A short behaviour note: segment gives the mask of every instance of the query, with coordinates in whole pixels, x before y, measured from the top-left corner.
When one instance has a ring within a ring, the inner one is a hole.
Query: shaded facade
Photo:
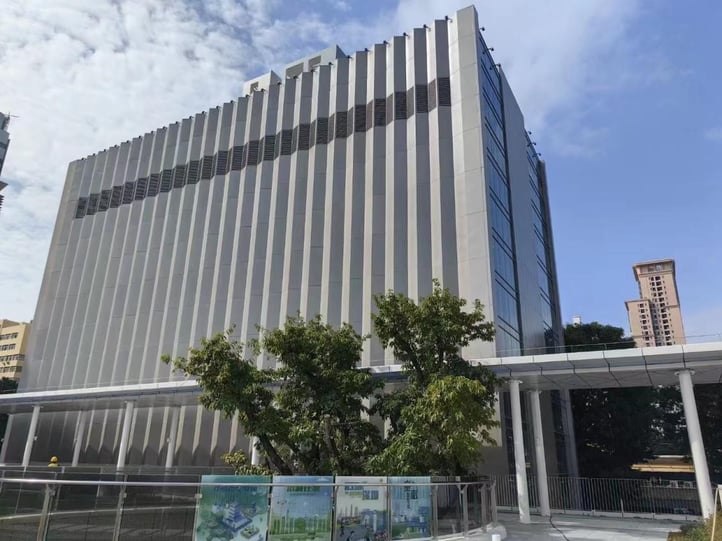
[[[158,360],[163,353],[180,355],[204,337],[234,325],[238,339],[256,338],[256,325],[274,329],[296,312],[308,318],[320,313],[332,324],[349,322],[362,334],[370,333],[374,294],[393,289],[418,299],[431,292],[434,277],[466,299],[480,299],[497,328],[496,342],[471,345],[465,353],[468,358],[531,353],[560,343],[561,329],[544,166],[530,143],[521,113],[503,73],[493,61],[480,33],[476,11],[472,7],[349,56],[335,46],[288,65],[282,76],[272,72],[246,83],[243,97],[70,164],[39,299],[29,355],[32,360],[21,390],[167,381],[176,377]],[[233,424],[199,407],[182,407],[175,461],[180,464],[217,464],[221,453],[247,444]],[[169,408],[136,409],[128,462],[160,464],[170,429]],[[81,458],[83,462],[114,462],[122,417],[118,411],[91,411]],[[32,460],[70,452],[78,424],[77,413],[44,413]],[[569,449],[568,408],[562,392],[546,400],[550,427],[560,425],[562,448]],[[394,359],[373,337],[362,354],[365,367],[389,364]],[[489,455],[500,471],[508,466],[501,447]],[[6,461],[16,461],[23,445],[9,444]],[[27,416],[15,415],[12,429],[27,423]],[[269,366],[271,359],[259,358],[259,366]]]

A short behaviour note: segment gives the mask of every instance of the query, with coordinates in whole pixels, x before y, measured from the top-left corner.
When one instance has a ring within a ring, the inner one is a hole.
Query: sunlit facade
[[[471,345],[465,353],[468,359],[527,353],[558,344],[561,330],[544,167],[528,137],[523,117],[502,71],[493,61],[479,31],[477,13],[473,7],[350,55],[335,46],[246,83],[240,98],[70,164],[37,309],[23,390],[106,386],[177,379],[159,359],[162,354],[181,355],[203,337],[233,326],[242,341],[257,337],[257,326],[275,328],[296,312],[309,318],[319,313],[333,325],[348,321],[362,334],[372,333],[373,295],[392,289],[418,299],[431,292],[434,277],[466,299],[480,299],[496,327],[496,342]],[[224,451],[249,444],[231,423],[197,406],[182,406],[176,462],[182,464],[216,464]],[[169,407],[137,408],[128,462],[156,464],[163,457],[170,423]],[[95,409],[90,416],[81,461],[112,462],[117,449],[122,412]],[[44,413],[32,459],[69,452],[78,428],[78,413]],[[362,354],[365,367],[394,363],[394,358],[373,337]],[[498,448],[489,455],[507,467],[504,453]],[[6,461],[23,451],[9,446]],[[17,414],[12,430],[28,420]]]

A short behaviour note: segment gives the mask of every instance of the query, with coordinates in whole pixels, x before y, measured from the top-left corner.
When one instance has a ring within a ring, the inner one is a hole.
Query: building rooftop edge
[[[658,259],[646,261],[639,262],[633,264],[633,267],[643,266],[653,264],[663,263],[670,262],[674,265],[675,264],[675,260],[671,258],[666,258],[662,259]]]
[[[138,135],[102,149],[83,157],[74,159],[69,162],[71,164],[84,161],[101,153],[120,146],[124,144],[131,143],[135,140],[180,123],[184,120],[193,118],[199,115],[205,115],[208,111],[222,107],[221,105],[216,105],[202,111],[183,117],[182,119],[151,130],[142,135]],[[282,68],[285,74],[289,68],[294,67],[303,62],[307,64],[311,60],[319,56],[323,57],[324,53],[329,54],[335,54],[337,59],[342,57],[353,59],[356,55],[361,53],[366,54],[372,51],[372,47],[368,47],[364,50],[358,50],[353,53],[348,55],[337,45],[331,45],[326,48],[287,64]],[[272,70],[243,82],[241,86],[242,89],[250,88],[253,83],[267,78],[275,82],[280,85],[284,85],[284,80],[291,77],[281,77]],[[248,95],[252,92],[243,92],[244,96],[243,95],[223,103],[223,105],[231,104],[244,99],[248,99]],[[471,8],[474,13],[478,13],[473,3],[466,6],[458,9],[455,13],[459,13]],[[449,21],[451,20],[447,15],[446,19],[442,18],[436,18],[435,21]],[[387,43],[386,39],[374,45],[382,45]],[[419,27],[413,27],[417,29],[429,27],[425,24]],[[404,32],[398,36],[407,36],[407,32]],[[258,91],[263,91],[259,86]]]

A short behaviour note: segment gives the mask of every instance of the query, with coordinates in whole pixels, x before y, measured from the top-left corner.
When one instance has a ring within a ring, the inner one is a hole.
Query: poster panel
[[[431,498],[430,477],[389,477],[388,481],[391,493],[391,525],[392,539],[410,539],[427,538],[431,536]]]
[[[331,541],[333,497],[333,476],[289,476],[275,475],[273,479],[274,487],[272,493],[268,541]],[[326,486],[318,485],[325,482]],[[285,484],[294,486],[279,486]]]
[[[388,541],[388,516],[387,477],[377,477],[337,476],[335,530],[334,541]]]
[[[201,483],[216,483],[216,486],[201,486],[194,528],[194,541],[265,541],[268,527],[269,497],[270,486],[259,486],[258,483],[270,483],[270,476],[202,475]],[[249,486],[222,486],[228,483],[243,483]]]

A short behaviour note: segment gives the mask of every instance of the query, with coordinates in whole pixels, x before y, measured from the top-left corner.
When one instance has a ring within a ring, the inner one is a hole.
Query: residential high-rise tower
[[[9,116],[2,113],[0,113],[0,176],[2,176],[2,171],[10,140],[8,130],[9,120]],[[0,192],[8,185],[0,180]],[[2,207],[4,196],[0,194],[0,211]]]
[[[8,129],[10,117],[0,112],[0,175],[2,174],[2,170],[10,140],[9,135]]]
[[[362,335],[372,331],[373,295],[391,289],[418,299],[431,293],[434,278],[466,299],[480,299],[496,327],[495,343],[475,343],[464,353],[469,359],[540,351],[560,344],[561,328],[544,165],[529,138],[521,112],[504,75],[481,36],[474,7],[349,55],[334,46],[246,83],[242,97],[70,164],[34,321],[27,373],[20,390],[89,387],[166,381],[179,377],[158,361],[162,354],[181,355],[202,338],[235,325],[236,336],[244,341],[257,336],[256,326],[276,328],[290,315],[322,316],[331,323],[350,322]],[[198,406],[182,406],[177,464],[216,464],[221,453],[242,444],[232,424]],[[132,463],[157,463],[164,454],[170,420],[167,406],[136,409],[128,461]],[[97,409],[91,414],[81,460],[109,462],[116,453],[120,411]],[[40,413],[41,427],[32,456],[68,453],[79,425],[77,413]],[[544,402],[549,430],[563,431],[569,423],[564,393],[556,393]],[[365,367],[395,362],[373,337],[362,354]],[[548,462],[568,470],[569,439],[557,433],[557,456]],[[16,460],[23,447],[10,444],[5,460]],[[12,428],[28,422],[27,415],[17,415]],[[504,454],[499,450],[499,471],[507,467]]]
[[[638,263],[633,266],[634,275],[639,287],[640,298],[636,300],[630,300],[625,302],[628,313],[631,332],[637,347],[647,347],[680,344],[685,344],[685,335],[683,326],[675,272],[675,262],[671,259],[658,260]]]

